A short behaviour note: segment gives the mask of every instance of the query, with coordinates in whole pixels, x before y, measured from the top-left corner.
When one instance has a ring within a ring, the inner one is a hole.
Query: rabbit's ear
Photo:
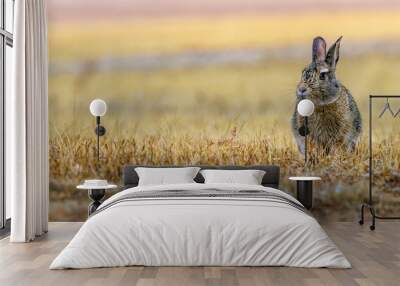
[[[327,53],[326,60],[326,62],[331,68],[335,69],[337,63],[339,59],[340,41],[341,43],[342,36],[336,40],[336,41],[329,49]]]
[[[318,36],[319,37],[314,38],[313,42],[312,51],[312,58],[315,63],[322,63],[325,61],[326,55],[326,43],[324,39],[322,37]]]

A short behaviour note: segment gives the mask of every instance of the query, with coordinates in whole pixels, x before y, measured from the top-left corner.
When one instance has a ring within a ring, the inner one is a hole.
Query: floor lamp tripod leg
[[[363,204],[362,204],[360,212],[360,217],[359,224],[362,225],[364,224],[364,209],[365,205]]]
[[[375,230],[375,222],[376,216],[375,211],[373,207],[371,207],[370,210],[372,217],[372,224],[370,226],[370,230]]]

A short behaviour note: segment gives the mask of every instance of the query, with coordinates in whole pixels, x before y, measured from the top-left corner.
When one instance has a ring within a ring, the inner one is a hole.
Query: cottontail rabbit
[[[297,86],[297,96],[296,107],[292,119],[292,129],[300,152],[304,154],[304,137],[300,135],[299,130],[304,124],[304,118],[298,114],[297,109],[298,102],[303,99],[309,99],[315,104],[315,111],[308,119],[309,138],[311,145],[320,148],[328,153],[334,148],[343,147],[349,151],[353,151],[360,137],[361,131],[361,116],[356,103],[349,90],[338,81],[335,74],[336,66],[339,59],[339,53],[341,37],[334,43],[326,54],[326,41],[321,37],[317,37],[313,40],[312,53],[312,60],[311,64],[304,68],[299,84]]]

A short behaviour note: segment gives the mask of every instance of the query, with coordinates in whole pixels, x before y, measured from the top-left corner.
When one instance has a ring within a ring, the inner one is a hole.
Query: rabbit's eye
[[[321,75],[319,76],[320,80],[326,80],[327,76],[327,73],[324,72],[319,74]]]

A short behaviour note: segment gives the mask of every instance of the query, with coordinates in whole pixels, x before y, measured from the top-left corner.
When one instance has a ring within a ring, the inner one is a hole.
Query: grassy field
[[[81,220],[85,217],[87,202],[86,193],[72,191],[75,185],[85,178],[100,176],[119,183],[121,166],[128,164],[279,164],[282,168],[282,187],[290,192],[294,192],[294,185],[287,181],[287,176],[304,173],[302,157],[298,153],[291,134],[290,119],[295,103],[295,90],[302,68],[310,61],[309,57],[285,59],[284,55],[281,59],[265,60],[250,64],[231,64],[171,69],[100,72],[92,70],[81,73],[50,73],[49,82],[51,207],[51,220]],[[352,42],[365,43],[384,41],[399,41],[400,11],[353,12],[338,13],[290,14],[259,16],[235,16],[219,18],[152,19],[113,23],[59,24],[49,25],[50,63],[62,63],[91,61],[114,56],[145,55],[217,50],[264,48],[275,48],[309,44],[314,36],[321,34],[331,42],[339,35],[344,35],[343,47]],[[366,143],[368,94],[397,94],[399,89],[400,53],[386,54],[380,51],[352,56],[350,50],[345,50],[338,65],[337,76],[352,92],[361,110],[364,121],[364,132],[362,142],[353,154],[337,153],[322,157],[310,167],[312,172],[323,177],[323,181],[318,187],[316,212],[328,212],[334,208],[343,210],[339,215],[354,216],[354,209],[366,195],[367,185],[368,152]],[[380,209],[388,214],[398,210],[400,183],[400,125],[393,119],[386,116],[375,121],[374,136],[376,186],[378,191],[375,199],[380,202]],[[87,108],[93,98],[101,98],[107,101],[109,109],[103,121],[108,133],[102,140],[102,158],[100,174],[96,174],[94,164],[94,119]],[[375,118],[385,102],[377,102]],[[400,101],[391,103],[395,110],[400,108]]]
[[[237,65],[216,66],[192,69],[164,70],[148,72],[125,72],[54,75],[50,77],[49,99],[50,109],[50,124],[51,134],[68,131],[73,134],[92,134],[94,119],[87,110],[92,99],[100,97],[107,101],[109,108],[103,122],[112,135],[129,134],[133,136],[152,135],[168,132],[189,135],[194,135],[200,131],[215,136],[226,135],[233,124],[240,127],[241,135],[251,136],[255,133],[279,133],[285,135],[291,134],[289,121],[295,105],[295,89],[302,69],[309,60],[283,62],[275,61],[243,66]],[[393,94],[397,93],[400,64],[400,57],[376,55],[369,55],[362,57],[343,59],[339,64],[337,73],[338,79],[350,89],[362,112],[363,117],[367,116],[368,94]],[[400,103],[392,102],[394,109],[400,108]],[[382,124],[382,128],[390,128],[398,126]],[[391,122],[390,118],[385,117],[378,122],[386,121]],[[384,102],[377,103],[376,108],[380,109]]]
[[[274,164],[281,166],[281,188],[290,192],[294,193],[294,185],[289,182],[287,177],[293,175],[301,175],[305,173],[303,158],[298,153],[290,138],[264,135],[241,139],[233,129],[230,136],[212,139],[206,135],[198,137],[166,135],[160,136],[148,136],[140,139],[117,137],[108,137],[103,141],[100,168],[96,171],[95,146],[95,140],[86,137],[62,135],[53,137],[50,142],[51,196],[53,202],[70,201],[81,206],[79,212],[74,208],[71,214],[65,214],[64,218],[82,219],[85,215],[87,203],[86,194],[74,192],[72,188],[86,178],[104,177],[114,182],[121,183],[121,170],[124,165],[131,164],[166,165],[207,164],[224,165],[231,164],[235,165]],[[316,197],[317,202],[314,211],[328,215],[332,209],[341,211],[338,215],[346,219],[354,217],[354,211],[365,198],[367,190],[368,153],[365,139],[352,155],[338,152],[326,157],[316,150],[312,150],[314,157],[319,159],[309,165],[308,173],[317,174],[323,178],[323,183],[318,186]],[[386,142],[376,143],[374,147],[375,200],[383,213],[391,213],[399,211],[400,192],[400,154],[399,150],[400,136],[396,135],[388,138]],[[60,214],[64,211],[65,204],[61,209],[50,213],[53,220],[60,219]]]

